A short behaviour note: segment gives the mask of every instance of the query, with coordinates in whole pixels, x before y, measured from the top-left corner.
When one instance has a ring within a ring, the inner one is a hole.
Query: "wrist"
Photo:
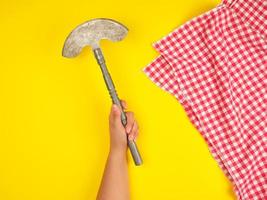
[[[122,149],[116,148],[110,148],[109,154],[109,158],[110,157],[118,159],[126,159],[127,154],[127,150],[126,152],[127,149],[124,149],[120,148]]]

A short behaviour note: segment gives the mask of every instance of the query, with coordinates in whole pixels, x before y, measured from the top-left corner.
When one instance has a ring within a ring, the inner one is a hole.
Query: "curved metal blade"
[[[78,26],[70,33],[65,42],[64,45],[63,49],[62,54],[64,57],[74,57],[78,55],[85,46],[90,46],[94,49],[98,48],[99,46],[99,41],[103,39],[107,39],[115,42],[121,40],[127,35],[128,31],[127,27],[116,21],[110,19],[102,18],[98,18],[86,22]]]

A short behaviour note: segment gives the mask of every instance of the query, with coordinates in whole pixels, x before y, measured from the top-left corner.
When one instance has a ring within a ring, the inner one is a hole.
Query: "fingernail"
[[[129,140],[133,140],[134,139],[132,135],[129,135],[128,139],[129,137]]]

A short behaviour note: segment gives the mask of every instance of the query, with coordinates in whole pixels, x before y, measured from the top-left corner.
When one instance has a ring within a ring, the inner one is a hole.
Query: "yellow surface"
[[[235,200],[230,184],[210,154],[203,139],[190,123],[181,106],[173,97],[156,86],[140,70],[153,59],[157,54],[150,45],[186,21],[216,6],[219,0],[197,0],[141,1],[109,0],[92,1],[48,0],[44,1],[24,0],[1,0],[0,5],[0,22],[1,26],[0,39],[0,162],[0,200],[94,200],[97,192],[108,150],[108,116],[111,103],[99,69],[89,48],[85,49],[77,59],[68,59],[61,57],[62,45],[69,32],[77,25],[89,19],[100,17],[113,18],[125,24],[131,30],[125,40],[119,43],[106,42],[102,43],[108,65],[121,98],[127,100],[130,110],[134,111],[140,127],[139,147],[144,159],[144,166],[136,168],[130,161],[129,165],[133,200]]]

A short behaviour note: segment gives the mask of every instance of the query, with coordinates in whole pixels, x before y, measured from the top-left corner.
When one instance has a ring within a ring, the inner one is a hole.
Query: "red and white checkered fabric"
[[[267,0],[225,0],[215,8],[187,22],[153,45],[160,54],[154,61],[143,69],[153,82],[176,97],[183,106],[191,121],[207,142],[211,152],[224,172],[234,185],[235,192],[240,200],[267,200],[267,144],[266,140],[267,126],[267,7]]]

